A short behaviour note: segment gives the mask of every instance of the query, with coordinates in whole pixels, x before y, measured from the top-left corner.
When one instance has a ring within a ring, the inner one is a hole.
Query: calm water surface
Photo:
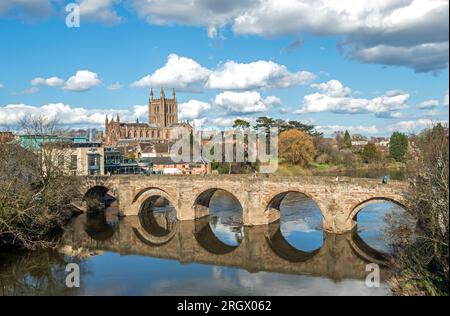
[[[0,294],[7,295],[251,295],[390,295],[390,291],[385,282],[386,270],[382,269],[382,284],[377,288],[369,288],[365,286],[366,264],[372,262],[383,264],[389,249],[383,238],[384,215],[393,211],[400,211],[397,206],[389,203],[370,204],[358,214],[358,227],[355,232],[339,235],[328,234],[322,231],[322,215],[316,204],[311,200],[298,193],[290,193],[282,200],[280,221],[266,226],[242,227],[242,208],[232,196],[223,191],[216,191],[209,204],[210,216],[194,221],[176,222],[174,209],[162,199],[154,200],[145,207],[140,216],[118,219],[114,204],[103,213],[93,216],[81,215],[73,220],[62,237],[56,250],[0,254]],[[65,286],[65,266],[72,262],[79,263],[81,271],[81,288],[71,290]]]

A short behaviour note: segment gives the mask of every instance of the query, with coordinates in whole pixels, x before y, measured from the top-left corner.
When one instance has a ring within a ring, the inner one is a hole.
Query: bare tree
[[[59,159],[65,150],[56,140],[52,140],[37,150],[27,150],[16,143],[0,144],[0,245],[15,245],[33,248],[40,246],[48,246],[52,244],[51,237],[55,230],[60,229],[72,214],[71,201],[78,197],[78,190],[77,179],[67,174],[67,168]],[[38,117],[31,117],[21,121],[22,130],[29,135],[62,135],[62,131],[57,128],[56,121]]]

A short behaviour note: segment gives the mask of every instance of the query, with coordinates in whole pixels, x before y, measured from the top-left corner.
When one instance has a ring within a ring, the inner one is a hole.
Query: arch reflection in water
[[[269,203],[269,208],[277,209],[280,213],[279,228],[279,233],[289,245],[298,249],[307,252],[313,252],[318,249],[323,245],[323,237],[322,228],[323,218],[321,210],[315,202],[302,193],[296,192],[286,192],[278,195]]]
[[[84,225],[86,234],[94,240],[99,241],[105,241],[109,239],[114,235],[117,225],[117,221],[113,222],[108,222],[105,213],[97,212],[99,213],[86,213],[86,220]]]
[[[141,206],[139,213],[139,227],[133,227],[135,233],[140,240],[148,244],[155,245],[162,245],[171,240],[176,232],[177,219],[176,216],[176,210],[166,198],[154,195],[147,198]]]
[[[392,250],[389,245],[389,240],[387,240],[387,236],[388,224],[386,220],[387,215],[391,214],[395,214],[402,217],[412,225],[414,225],[414,220],[403,207],[390,201],[375,199],[376,200],[371,200],[364,203],[359,206],[360,208],[355,217],[357,224],[358,235],[363,239],[366,244],[380,252],[387,254],[391,254]]]
[[[196,205],[196,210],[200,207],[207,208],[207,214],[209,214],[209,228],[204,226],[202,228],[204,236],[210,229],[216,237],[216,238],[227,246],[238,246],[242,241],[244,237],[243,218],[243,212],[242,207],[236,197],[224,190],[211,189],[204,192],[197,198]]]

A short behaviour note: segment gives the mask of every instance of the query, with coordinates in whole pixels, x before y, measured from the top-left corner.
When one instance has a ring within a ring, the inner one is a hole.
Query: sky
[[[110,117],[119,113],[122,121],[147,121],[147,107],[150,87],[154,89],[155,97],[159,97],[161,88],[165,89],[166,97],[171,97],[173,87],[177,94],[180,120],[187,120],[199,128],[228,128],[237,117],[253,121],[260,116],[302,121],[314,125],[328,136],[338,129],[373,136],[386,136],[397,130],[407,133],[416,133],[434,123],[448,121],[449,0],[328,0],[230,0],[224,1],[202,0],[1,0],[0,8],[0,129],[14,129],[21,118],[28,115],[42,115],[57,118],[62,124],[76,128],[102,128],[107,113]],[[76,12],[80,12],[78,27],[72,27],[77,21]]]

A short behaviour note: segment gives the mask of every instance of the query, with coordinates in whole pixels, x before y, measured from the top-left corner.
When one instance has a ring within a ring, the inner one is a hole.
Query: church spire
[[[107,126],[109,122],[108,119],[108,114],[106,114],[105,119],[105,126]]]
[[[161,88],[160,97],[161,99],[165,99],[165,95],[164,90],[165,89]]]
[[[174,87],[172,90],[172,96],[174,100],[176,99],[176,95]]]
[[[117,113],[116,121],[119,123],[120,121],[119,113]]]
[[[150,98],[152,101],[154,97],[153,88],[151,88],[150,93]]]

